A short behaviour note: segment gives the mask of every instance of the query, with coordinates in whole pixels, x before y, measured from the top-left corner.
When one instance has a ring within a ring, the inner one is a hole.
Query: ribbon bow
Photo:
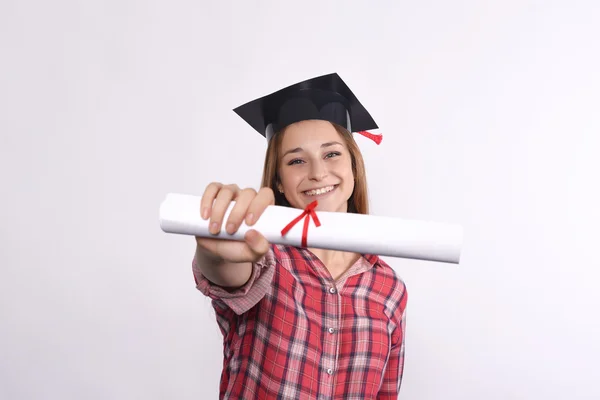
[[[315,200],[306,207],[302,213],[288,224],[281,232],[282,236],[286,235],[292,227],[304,217],[304,222],[302,236],[302,247],[307,247],[307,235],[309,223],[311,216],[317,227],[321,225],[317,215],[315,211],[318,202]]]

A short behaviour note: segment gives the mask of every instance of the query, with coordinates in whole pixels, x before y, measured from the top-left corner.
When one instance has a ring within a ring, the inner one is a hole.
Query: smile
[[[305,195],[310,196],[316,196],[328,193],[334,190],[338,185],[330,185],[332,186],[327,186],[322,188],[316,189],[311,190],[303,192]]]

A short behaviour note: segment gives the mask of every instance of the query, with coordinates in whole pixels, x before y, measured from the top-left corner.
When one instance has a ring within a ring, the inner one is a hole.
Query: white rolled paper
[[[459,264],[463,238],[463,228],[459,225],[361,214],[315,211],[322,226],[317,227],[311,217],[309,224],[307,238],[307,247],[355,252],[366,254],[451,263]],[[224,228],[216,236],[209,232],[209,220],[203,220],[200,215],[201,197],[183,194],[169,193],[160,206],[159,218],[161,230],[168,233],[199,236],[242,241],[245,234],[249,229],[254,229],[261,233],[270,243],[300,247],[304,222],[304,217],[283,237],[281,233],[285,226],[300,215],[304,210],[280,206],[268,206],[255,224],[250,227],[243,222],[235,234],[228,234]],[[235,205],[233,201],[225,213],[224,223]]]

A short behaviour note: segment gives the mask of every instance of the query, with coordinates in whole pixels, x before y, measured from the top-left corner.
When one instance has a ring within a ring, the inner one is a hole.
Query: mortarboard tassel
[[[308,225],[311,217],[312,217],[317,227],[321,225],[316,213],[314,210],[319,202],[315,200],[307,206],[301,214],[293,220],[281,231],[281,235],[283,236],[298,222],[304,217],[304,223],[302,235],[302,240],[301,244],[303,248],[307,246],[307,239]]]
[[[358,133],[374,141],[375,143],[379,145],[380,144],[382,140],[382,136],[381,134],[377,135],[366,131],[359,131],[356,133]]]

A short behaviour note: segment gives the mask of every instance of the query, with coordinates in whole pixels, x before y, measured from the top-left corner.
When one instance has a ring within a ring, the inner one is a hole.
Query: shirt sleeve
[[[406,314],[407,294],[406,289],[403,285],[403,291],[398,312],[399,316],[399,322],[392,336],[392,343],[390,356],[383,379],[382,386],[377,397],[378,400],[385,400],[398,399],[402,380],[404,367],[406,320]]]
[[[260,259],[253,263],[251,275],[247,283],[241,287],[231,291],[217,285],[210,281],[202,275],[201,271],[194,256],[192,264],[193,273],[197,289],[215,302],[221,304],[215,304],[215,309],[222,309],[224,305],[232,310],[235,314],[240,315],[246,312],[258,303],[265,295],[270,288],[275,270],[275,259],[273,250],[271,246],[266,254]]]

